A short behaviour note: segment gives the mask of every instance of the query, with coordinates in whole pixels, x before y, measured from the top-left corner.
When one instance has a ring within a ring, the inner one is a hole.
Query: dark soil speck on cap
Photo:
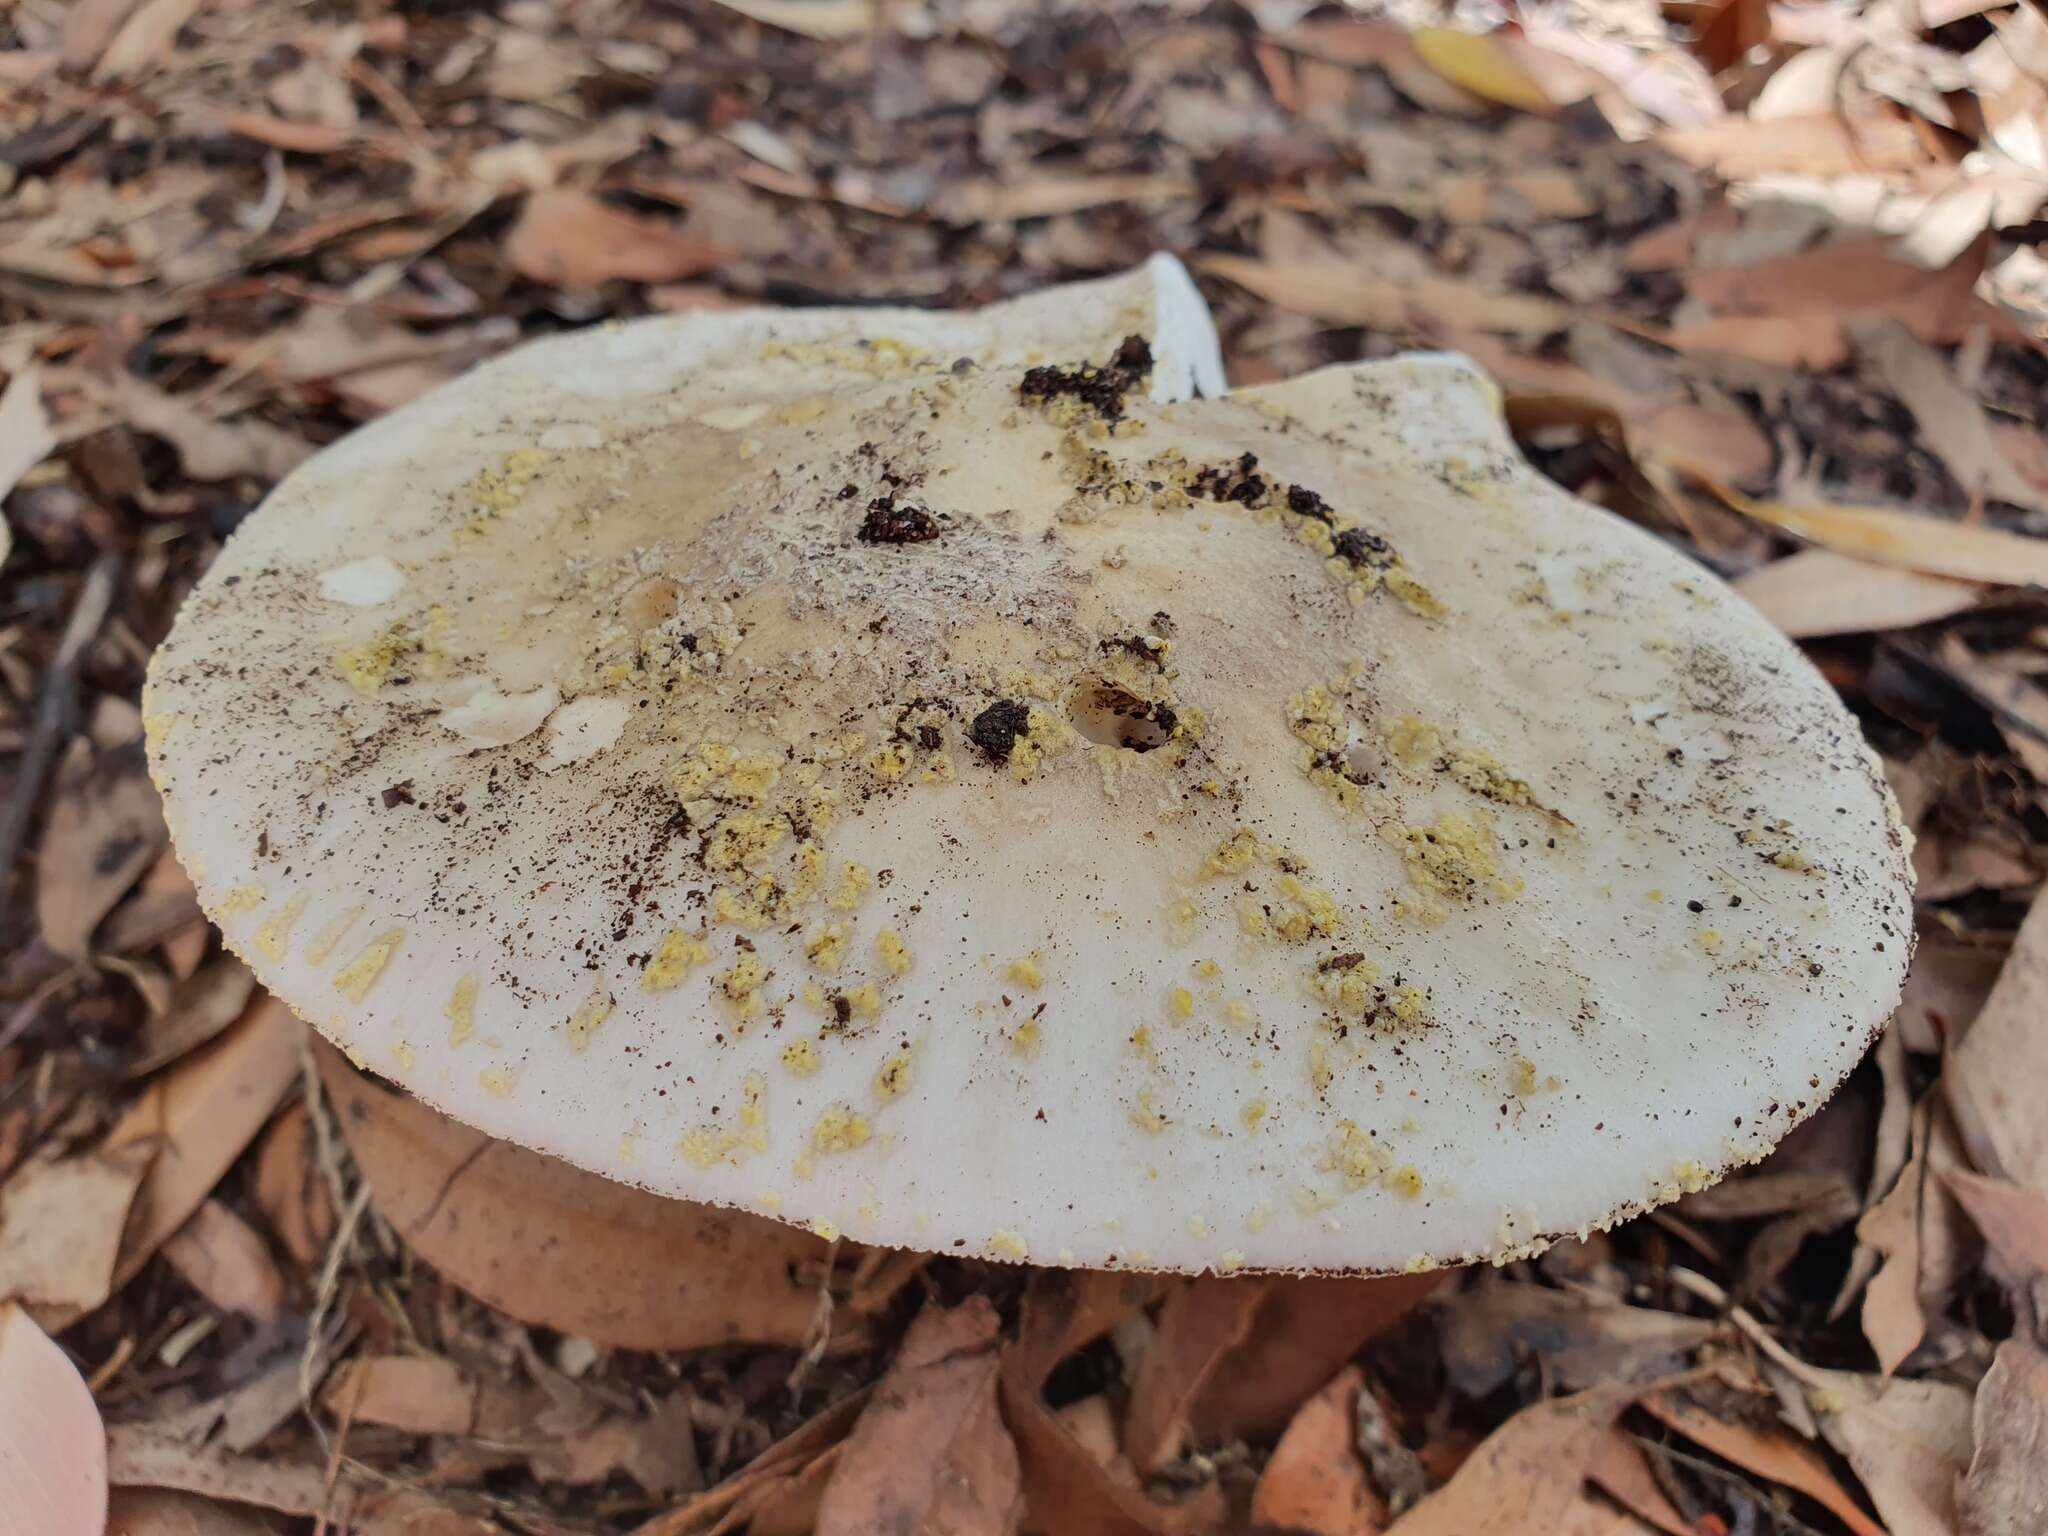
[[[1029,730],[1029,708],[1023,701],[1004,699],[992,703],[975,716],[968,729],[969,739],[994,763],[1008,760],[1017,737]]]

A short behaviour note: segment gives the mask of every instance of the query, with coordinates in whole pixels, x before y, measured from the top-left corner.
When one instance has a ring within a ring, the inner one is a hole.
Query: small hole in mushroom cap
[[[1088,675],[1080,680],[1068,702],[1068,712],[1074,728],[1089,741],[1142,753],[1158,749],[1171,739],[1177,720],[1174,709],[1163,703],[1150,701],[1100,676]]]

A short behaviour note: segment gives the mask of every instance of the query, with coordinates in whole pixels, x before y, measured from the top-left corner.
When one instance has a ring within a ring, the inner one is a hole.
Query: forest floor
[[[2048,19],[2014,0],[1603,0],[1530,8],[1399,6],[1365,20],[1311,0],[1038,7],[1015,0],[356,0],[15,0],[0,31],[0,1302],[23,1301],[86,1375],[109,1429],[117,1532],[656,1533],[1042,1529],[1070,1536],[1223,1530],[1995,1536],[2048,1529],[2048,1133],[2048,916],[2028,919],[2048,856],[2048,261]],[[393,1098],[373,1117],[335,1112],[380,1088],[328,1063],[220,946],[171,852],[139,749],[142,669],[186,590],[273,482],[314,450],[524,337],[649,312],[864,301],[962,307],[1165,252],[1182,255],[1214,308],[1234,384],[1418,346],[1463,349],[1502,380],[1516,434],[1540,469],[1723,574],[1804,647],[1867,729],[1917,837],[1919,943],[1901,1012],[1868,1063],[1763,1165],[1654,1214],[1517,1264],[1420,1281],[1139,1279],[867,1251],[774,1227],[724,1283],[700,1212],[477,1150],[474,1136]],[[592,1313],[591,1290],[654,1264],[715,1278]]]

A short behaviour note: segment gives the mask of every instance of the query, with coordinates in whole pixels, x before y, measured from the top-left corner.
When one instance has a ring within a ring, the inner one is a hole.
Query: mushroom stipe
[[[334,446],[291,476],[232,538],[153,662],[144,715],[172,832],[206,907],[261,980],[363,1064],[490,1133],[667,1195],[740,1206],[872,1243],[1053,1263],[1160,1270],[1384,1272],[1519,1256],[1691,1191],[1762,1155],[1836,1087],[1893,1009],[1911,947],[1909,839],[1855,722],[1796,650],[1710,573],[1531,472],[1505,436],[1495,387],[1464,359],[1423,354],[1222,395],[1214,335],[1184,272],[1161,258],[1136,272],[963,315],[877,311],[698,315],[609,326],[520,348]]]

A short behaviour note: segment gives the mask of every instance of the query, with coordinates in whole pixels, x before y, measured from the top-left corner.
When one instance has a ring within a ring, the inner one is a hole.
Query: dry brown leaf
[[[628,214],[582,192],[557,188],[530,194],[505,242],[504,256],[511,269],[536,281],[563,288],[584,288],[617,279],[660,284],[678,281],[719,266],[735,254],[730,249],[690,237],[669,225]]]
[[[1268,1277],[1248,1335],[1225,1359],[1190,1409],[1190,1424],[1197,1444],[1220,1445],[1236,1439],[1265,1440],[1280,1432],[1302,1402],[1371,1340],[1395,1326],[1440,1289],[1448,1277],[1442,1271],[1423,1274],[1373,1277]]]
[[[1423,26],[1413,29],[1410,38],[1416,53],[1427,66],[1459,88],[1485,100],[1530,113],[1547,114],[1591,96],[1610,83],[1588,66],[1549,50],[1508,29],[1481,34],[1448,27]]]
[[[634,1531],[633,1536],[708,1536],[741,1527],[756,1513],[773,1508],[820,1469],[828,1478],[841,1446],[870,1399],[871,1390],[863,1388],[824,1410],[775,1443],[740,1470],[716,1486],[659,1515]]]
[[[1710,357],[1721,355],[1748,359],[1776,367],[1808,372],[1827,372],[1847,360],[1850,349],[1844,326],[1838,317],[1825,311],[1810,311],[1798,314],[1762,316],[1733,315],[1715,316],[1672,328],[1660,338],[1666,345],[1683,354]]]
[[[1717,473],[1699,463],[1672,460],[1672,466],[1693,477],[1734,510],[1834,552],[1878,564],[1968,581],[2003,585],[2048,583],[2048,541],[1975,524],[1883,508],[1830,504],[1797,505],[1751,499],[1728,486]]]
[[[173,988],[166,1008],[146,1021],[126,1073],[131,1079],[148,1075],[216,1037],[245,1011],[254,990],[254,977],[245,964],[232,954],[222,954]]]
[[[170,394],[132,375],[118,372],[103,389],[110,405],[127,424],[166,441],[176,450],[187,472],[198,481],[220,481],[248,475],[267,482],[281,479],[314,451],[313,445],[285,430],[250,417],[228,422],[210,415],[187,397]]]
[[[2018,473],[2000,452],[1985,414],[1974,395],[1953,377],[1945,360],[1895,322],[1879,318],[1860,322],[1853,327],[1859,355],[1871,364],[1885,384],[1915,418],[1924,443],[1940,458],[1966,494],[1983,496],[2034,511],[2048,510],[2048,496]]]
[[[60,40],[60,56],[66,69],[83,74],[97,60],[138,0],[74,0],[64,11]]]
[[[221,124],[226,131],[278,149],[305,154],[331,154],[348,146],[356,137],[354,129],[323,122],[293,121],[254,111],[237,111],[226,114]]]
[[[284,1281],[261,1237],[230,1208],[212,1199],[203,1202],[181,1228],[163,1243],[161,1250],[168,1264],[218,1310],[247,1317],[259,1323],[272,1322],[283,1313]]]
[[[230,1029],[156,1080],[107,1135],[101,1155],[115,1156],[153,1150],[155,1154],[130,1211],[114,1273],[114,1289],[126,1284],[172,1234],[182,1227],[269,1118],[287,1089],[297,1081],[299,1039],[304,1027],[278,1000],[265,995]],[[45,1324],[55,1330],[68,1326],[85,1308],[43,1308]]]
[[[1863,561],[1820,548],[1807,548],[1743,574],[1732,585],[1789,637],[1797,639],[1898,629],[1938,620],[1972,608],[1984,594],[1982,586]]]
[[[1527,1354],[1540,1358],[1549,1379],[1567,1390],[1665,1376],[1682,1365],[1685,1356],[1722,1331],[1715,1320],[1627,1305],[1596,1296],[1559,1290],[1482,1271],[1465,1290],[1440,1304],[1440,1325],[1445,1369],[1453,1385],[1466,1397],[1483,1397],[1512,1379]]]
[[[1529,355],[1488,337],[1460,332],[1448,338],[1485,368],[1506,390],[1511,421],[1534,410],[1553,420],[1589,424],[1587,409],[1610,416],[1622,430],[1633,455],[1659,462],[1716,464],[1721,475],[1740,484],[1767,479],[1774,456],[1768,439],[1747,415],[1735,409],[1703,405],[1683,398],[1648,395],[1625,383],[1607,380],[1571,363]]]
[[[1834,112],[1763,120],[1741,117],[1665,131],[1656,142],[1680,159],[1727,182],[1751,181],[1773,174],[1826,178],[1916,170],[1927,163],[1927,154],[1912,125],[1897,117],[1871,115],[1851,125]]]
[[[988,1298],[976,1295],[950,1311],[929,1302],[911,1328],[849,1438],[817,1512],[817,1536],[862,1536],[881,1531],[933,1531],[955,1536],[1008,1536],[1017,1529],[1023,1508],[1017,1452],[997,1410],[996,1385],[1000,1365],[995,1346],[1001,1322]]]
[[[1892,1536],[1951,1536],[1957,1523],[1956,1488],[1971,1456],[1971,1394],[1949,1383],[1896,1377],[1881,1381],[1844,1372],[1827,1372],[1822,1429],[1855,1471]]]
[[[148,1147],[126,1147],[62,1158],[44,1156],[18,1166],[0,1187],[0,1303],[16,1299],[44,1307],[90,1310],[104,1302],[113,1289],[121,1235],[153,1153]]]
[[[1982,239],[1946,267],[1933,272],[1898,260],[1890,242],[1874,237],[1836,240],[1787,255],[1739,264],[1692,268],[1684,277],[1689,296],[1717,315],[1797,318],[1818,314],[1842,321],[1856,315],[1883,315],[1898,320],[1917,339],[1933,345],[1956,345],[1976,326],[1997,315],[1975,292],[1990,245]]]
[[[1259,1524],[1327,1536],[1375,1536],[1385,1528],[1389,1513],[1384,1500],[1370,1482],[1355,1443],[1357,1394],[1365,1389],[1362,1370],[1349,1365],[1300,1408],[1275,1447],[1253,1491],[1250,1517]]]
[[[103,697],[95,710],[90,734],[73,739],[54,775],[47,821],[38,846],[36,904],[38,924],[46,944],[60,956],[83,960],[97,925],[158,856],[168,839],[160,801],[144,761],[140,714],[126,701]]]
[[[2048,1527],[2048,1356],[2029,1340],[2016,1337],[2001,1343],[1991,1368],[1978,1387],[1974,1409],[1974,1451],[1957,1497],[1961,1536],[2036,1536]]]
[[[816,1286],[798,1273],[827,1262],[831,1247],[808,1232],[747,1213],[657,1197],[475,1132],[358,1074],[332,1049],[320,1044],[321,1070],[345,1138],[381,1212],[408,1244],[456,1284],[519,1319],[621,1348],[682,1349],[737,1342],[798,1343],[807,1338],[817,1306]],[[866,1326],[858,1305],[837,1308],[835,1340],[857,1340]]]
[[[717,0],[718,4],[754,20],[827,43],[857,37],[875,30],[879,22],[876,0]]]
[[[1489,102],[1453,83],[1422,60],[1407,30],[1392,21],[1359,19],[1309,22],[1275,35],[1273,40],[1282,46],[1328,63],[1353,67],[1374,66],[1382,70],[1402,94],[1426,111],[1456,117],[1479,117],[1495,110]]]
[[[103,1426],[91,1393],[70,1358],[15,1304],[0,1302],[0,1528],[10,1536],[101,1536],[108,1502]]]
[[[179,31],[198,10],[203,0],[146,0],[128,16],[100,56],[92,74],[94,81],[108,81],[144,73],[164,62]]]
[[[108,1477],[114,1486],[171,1489],[301,1516],[322,1516],[342,1526],[361,1490],[347,1472],[331,1480],[321,1462],[295,1459],[287,1454],[244,1456],[192,1445],[177,1432],[141,1422],[108,1426]]]
[[[106,1536],[276,1536],[278,1527],[252,1511],[186,1493],[160,1489],[114,1489],[109,1504]]]
[[[1106,1272],[1042,1270],[1035,1272],[1025,1300],[1016,1338],[1005,1351],[999,1389],[1004,1418],[1014,1438],[1023,1473],[1028,1529],[1066,1536],[1173,1536],[1199,1526],[1187,1511],[1158,1504],[1114,1478],[1047,1406],[1042,1395],[1045,1383],[1060,1360],[1147,1304],[1159,1290],[1154,1277]]]
[[[2009,1283],[2022,1287],[2035,1275],[2048,1274],[2048,1196],[2002,1179],[1991,1178],[1959,1167],[1942,1169],[1941,1178],[1982,1236]]]
[[[1587,1474],[1590,1482],[1645,1523],[1672,1536],[1696,1536],[1695,1528],[1684,1519],[1660,1483],[1644,1449],[1617,1426],[1609,1429]]]
[[[1777,1429],[1761,1429],[1746,1423],[1731,1423],[1716,1417],[1678,1391],[1665,1391],[1647,1395],[1640,1404],[1645,1410],[1687,1438],[1757,1476],[1804,1494],[1829,1510],[1857,1536],[1886,1536],[1884,1532],[1836,1482],[1823,1459],[1812,1447]]]
[[[58,443],[42,399],[39,372],[33,368],[23,368],[13,374],[4,391],[0,391],[0,501],[8,495],[30,469],[43,460]],[[0,530],[0,559],[6,558],[5,532]]]
[[[2039,1085],[2048,1081],[2048,1034],[2040,1023],[2048,1014],[2048,894],[2035,898],[1989,997],[1948,1063],[1946,1077],[1951,1096],[1966,1101],[1970,1120],[1986,1140],[1999,1166],[1983,1170],[1996,1173],[2048,1195],[2048,1117],[2039,1113]]]
[[[963,223],[1041,218],[1119,204],[1166,201],[1190,197],[1198,190],[1195,182],[1180,176],[1140,173],[1077,175],[1048,172],[965,182],[947,190],[933,210],[942,217]]]
[[[1264,1279],[1203,1276],[1170,1291],[1158,1314],[1155,1331],[1133,1384],[1122,1437],[1124,1450],[1141,1472],[1149,1473],[1178,1457],[1186,1446],[1193,1407],[1231,1352],[1248,1338],[1268,1283]]]
[[[1581,1487],[1608,1431],[1641,1391],[1636,1386],[1605,1385],[1568,1397],[1541,1401],[1524,1408],[1486,1438],[1445,1485],[1387,1527],[1390,1536],[1468,1536],[1491,1531],[1549,1531],[1561,1529],[1581,1497]]]
[[[335,1228],[335,1213],[329,1187],[314,1163],[314,1132],[304,1102],[290,1104],[266,1130],[256,1155],[253,1193],[272,1234],[301,1269],[313,1269],[323,1258]]]
[[[1424,275],[1403,282],[1339,262],[1268,262],[1240,256],[1211,255],[1200,258],[1201,267],[1284,309],[1335,324],[1367,326],[1404,335],[1433,336],[1452,326],[1484,332],[1539,334],[1564,328],[1574,318],[1571,308],[1556,300],[1531,295],[1491,293],[1455,279]]]
[[[477,1388],[454,1362],[438,1356],[416,1356],[364,1356],[347,1361],[330,1380],[324,1394],[330,1409],[339,1416],[345,1404],[358,1422],[382,1425],[421,1434],[468,1434],[477,1418]]]
[[[1924,1154],[1914,1155],[1889,1193],[1860,1217],[1856,1229],[1857,1240],[1880,1256],[1882,1264],[1865,1289],[1860,1324],[1885,1375],[1894,1372],[1924,1339],[1929,1317],[1921,1295],[1921,1211],[1927,1176]]]

